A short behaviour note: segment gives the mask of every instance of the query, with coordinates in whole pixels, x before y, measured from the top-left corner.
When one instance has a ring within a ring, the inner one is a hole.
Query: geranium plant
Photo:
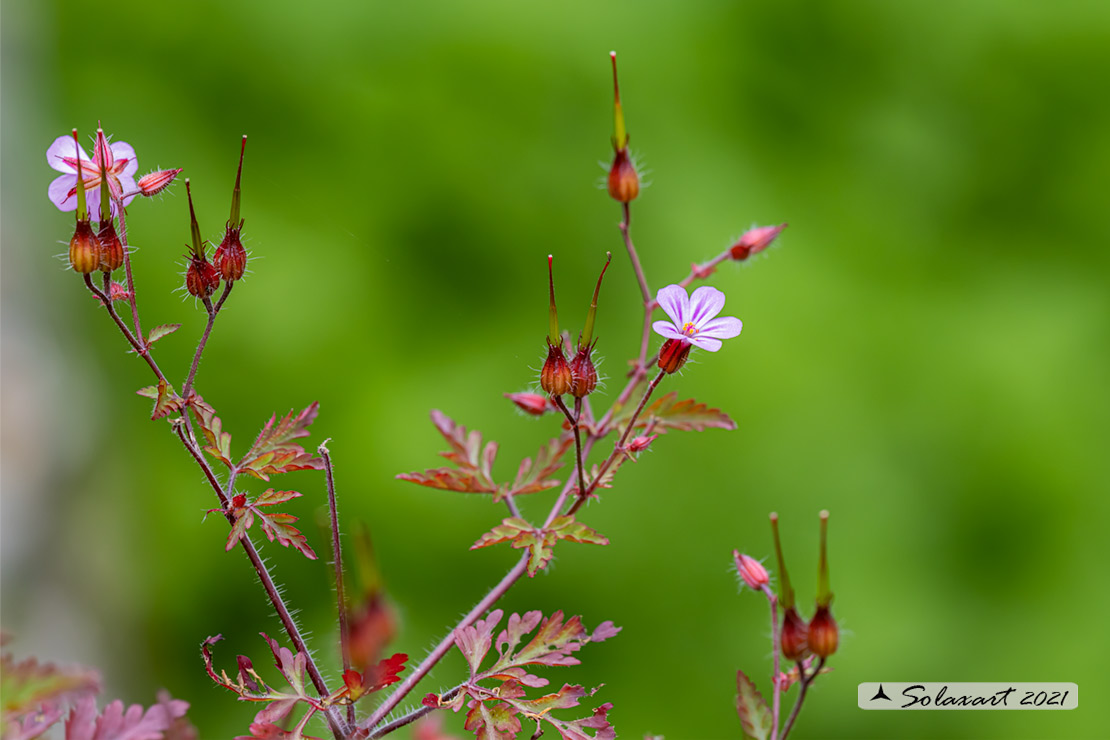
[[[621,207],[620,236],[638,282],[643,312],[638,354],[621,388],[605,407],[599,402],[595,330],[609,254],[602,263],[584,324],[576,334],[561,330],[556,305],[555,256],[548,256],[546,282],[549,304],[544,361],[533,392],[505,395],[529,415],[551,418],[551,439],[516,465],[512,479],[493,474],[499,445],[434,409],[430,418],[443,440],[445,465],[397,475],[417,485],[487,498],[498,513],[484,532],[476,532],[472,549],[506,545],[521,552],[506,573],[428,654],[417,661],[385,650],[393,619],[373,588],[361,602],[349,598],[332,462],[326,442],[311,447],[306,440],[320,413],[318,404],[272,416],[249,445],[242,442],[242,423],[229,424],[200,392],[198,373],[204,351],[235,286],[247,280],[249,255],[243,247],[242,184],[246,137],[242,140],[228,218],[215,250],[203,236],[187,178],[188,234],[184,288],[207,317],[189,366],[172,375],[157,361],[155,343],[179,330],[177,322],[148,327],[140,316],[127,228],[128,204],[169,188],[182,170],[159,170],[134,180],[139,166],[134,148],[97,130],[91,158],[81,147],[76,132],[57,138],[47,151],[48,165],[62,173],[49,185],[49,198],[60,210],[76,212],[68,265],[151,374],[151,384],[136,392],[152,401],[151,420],[169,425],[182,449],[199,468],[217,503],[208,513],[227,522],[226,550],[242,549],[280,620],[284,636],[261,635],[277,670],[257,671],[255,660],[240,654],[229,671],[213,650],[222,637],[198,635],[203,668],[215,684],[258,708],[241,737],[301,739],[323,730],[338,738],[379,738],[439,710],[465,713],[464,727],[478,738],[537,737],[548,730],[569,739],[616,737],[603,688],[551,683],[549,675],[605,648],[592,645],[615,637],[621,629],[607,620],[588,631],[582,617],[534,611],[506,616],[495,605],[521,578],[537,576],[566,544],[604,546],[610,541],[582,518],[584,505],[615,484],[620,468],[670,432],[736,428],[727,413],[672,390],[657,394],[660,384],[674,385],[693,350],[717,353],[742,330],[740,319],[721,314],[726,295],[712,286],[690,287],[710,277],[723,261],[743,261],[770,246],[785,225],[753,228],[726,249],[676,281],[652,291],[631,236],[631,205],[641,191],[641,176],[631,155],[613,55],[614,102],[613,160],[605,184]],[[51,693],[25,690],[38,674],[4,659],[5,692],[19,690],[20,702],[4,705],[4,738],[31,738],[67,716],[67,737],[128,738],[186,737],[179,721],[186,705],[166,698],[142,715],[111,704],[99,718],[87,697],[96,682],[78,676]],[[315,559],[321,547],[332,561],[342,676],[329,680],[320,669],[256,545],[259,536],[286,547],[280,556]],[[778,731],[778,690],[797,681],[803,694],[837,644],[827,598],[808,627],[808,643],[789,643],[790,627],[774,621],[775,646],[797,662],[795,679],[776,671],[773,727],[763,732],[764,707],[752,698],[754,688],[741,673],[738,704],[746,735],[784,739],[797,713]],[[330,538],[314,545],[282,505],[302,495],[285,476],[295,471],[322,472],[328,497]],[[450,690],[423,694],[420,707],[401,713],[397,708],[452,649],[461,652],[469,669]],[[746,584],[767,593],[777,614],[765,571],[755,560],[736,555]],[[517,503],[522,496],[549,498],[546,516],[527,518]],[[268,483],[266,490],[252,494],[244,484],[250,477]],[[785,613],[794,606],[782,568]],[[827,617],[833,632],[819,639],[820,620]],[[574,293],[588,294],[588,286],[574,286]]]

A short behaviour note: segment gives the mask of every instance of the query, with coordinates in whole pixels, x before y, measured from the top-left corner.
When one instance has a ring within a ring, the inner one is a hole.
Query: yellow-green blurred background
[[[546,329],[545,254],[555,253],[564,325],[579,326],[605,250],[615,251],[597,326],[608,383],[595,402],[612,397],[639,339],[638,292],[616,229],[620,210],[597,186],[612,124],[608,50],[619,49],[628,128],[653,182],[634,205],[634,234],[653,290],[676,280],[754,223],[791,222],[777,247],[744,265],[725,265],[713,279],[746,329],[715,356],[704,352],[666,386],[729,411],[740,429],[662,437],[584,517],[612,546],[562,545],[550,571],[515,588],[504,607],[581,613],[589,626],[609,618],[625,628],[617,639],[582,651],[583,667],[550,672],[551,680],[597,684],[622,737],[737,738],[734,672],[743,667],[766,689],[770,653],[764,601],[738,590],[729,552],[771,555],[768,511],[780,511],[788,560],[807,611],[815,584],[818,510],[830,509],[832,583],[843,634],[834,673],[816,684],[796,737],[1094,737],[1106,732],[1108,388],[1107,177],[1110,172],[1110,5],[1094,2],[942,2],[430,3],[5,2],[3,6],[3,624],[17,653],[100,666],[110,696],[149,703],[160,686],[189,701],[203,739],[243,733],[255,710],[209,685],[197,646],[218,631],[223,665],[241,651],[270,666],[258,631],[282,632],[241,552],[224,553],[225,524],[202,513],[216,501],[164,423],[149,422],[149,402],[133,395],[150,377],[59,259],[73,224],[47,201],[46,146],[75,126],[90,135],[97,125],[136,148],[141,169],[185,167],[205,235],[217,239],[226,218],[240,134],[250,134],[242,197],[253,275],[233,293],[198,375],[201,393],[219,409],[240,453],[270,414],[321,401],[313,441],[332,436],[344,521],[366,520],[404,627],[395,648],[419,657],[517,558],[508,548],[466,549],[505,513],[487,501],[396,482],[395,473],[434,465],[441,445],[427,416],[434,407],[502,442],[498,475],[508,478],[555,425],[519,416],[501,394],[532,386]],[[184,322],[182,330],[157,345],[158,362],[181,382],[204,314],[176,293],[188,228],[184,186],[128,210],[145,323]],[[1077,681],[1083,698],[1074,712],[860,712],[855,685],[874,680]],[[327,566],[270,544],[266,554],[333,680],[334,609]],[[322,475],[298,472],[276,482],[306,493],[292,505],[321,555]],[[452,658],[415,695],[455,684],[464,668]]]

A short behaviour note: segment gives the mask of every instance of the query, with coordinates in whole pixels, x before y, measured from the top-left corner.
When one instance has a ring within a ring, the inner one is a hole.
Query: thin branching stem
[[[654,308],[654,303],[646,278],[630,233],[630,203],[622,203],[622,210],[623,217],[619,227],[641,292],[645,315],[641,341],[641,347],[636,366],[632,373],[643,372],[646,367],[646,356],[650,337],[651,323],[651,315]]]
[[[182,387],[182,397],[188,399],[199,366],[200,360],[214,325],[217,314],[217,310],[213,305],[209,297],[205,296],[203,301],[207,314],[207,321],[204,331],[195,351],[188,375]],[[230,284],[226,285],[221,301],[227,296]]]
[[[101,302],[105,307],[108,313],[134,351],[145,360],[160,381],[167,382],[156,362],[144,346],[142,346],[115,310],[108,293],[103,292],[94,285],[90,274],[85,274],[84,279],[86,286]]]
[[[772,728],[771,739],[776,740],[779,725],[781,692],[779,679],[780,665],[780,646],[781,634],[777,614],[778,597],[768,585],[764,584],[761,589],[768,600],[770,608],[773,650],[772,699]]]
[[[255,570],[281,622],[297,651],[305,654],[308,673],[320,696],[326,697],[331,694],[304,640],[269,571],[248,535],[244,535],[239,542]],[[221,503],[224,515],[230,525],[235,522],[229,504],[237,472],[232,468],[226,488],[220,485],[208,462],[186,434],[183,423],[177,423],[174,428],[183,445],[201,468]],[[345,727],[330,706],[326,711],[332,731],[338,737],[348,737]]]
[[[130,257],[130,250],[128,240],[128,232],[125,217],[125,208],[121,199],[117,204],[119,227],[119,237],[123,248],[124,264],[129,300],[136,338],[142,347],[141,354],[146,354],[146,345],[142,332],[137,305],[136,288],[133,278]]]
[[[825,663],[825,658],[821,657],[813,670],[807,677],[804,665],[802,661],[798,661],[797,666],[799,673],[799,695],[794,705],[790,715],[785,725],[781,736],[778,740],[786,740],[799,714],[807,693],[808,687],[821,671]]]
[[[347,610],[345,594],[341,547],[333,464],[330,455],[330,451],[326,446],[328,439],[317,448],[324,462],[330,515],[332,551],[337,600],[338,622],[342,663],[345,673],[351,669],[351,664]],[[347,722],[352,725],[355,721],[354,704],[347,704]]]
[[[437,708],[422,706],[381,726],[367,736],[371,740],[383,737],[425,716]],[[461,684],[445,692],[440,697],[442,701],[450,701],[455,698],[466,684]]]
[[[556,405],[564,414],[571,426],[575,442],[576,458],[576,469],[578,492],[578,498],[585,496],[585,484],[583,451],[580,428],[578,423],[581,409],[581,399],[576,398],[574,415],[567,408],[561,396],[554,396],[553,399]],[[555,509],[561,509],[560,505]]]

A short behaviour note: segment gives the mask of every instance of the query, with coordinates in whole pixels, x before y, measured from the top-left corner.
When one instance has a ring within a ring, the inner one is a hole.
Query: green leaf
[[[261,528],[271,541],[275,540],[280,544],[287,547],[292,547],[300,551],[306,557],[313,560],[317,559],[317,555],[307,543],[307,539],[301,532],[291,525],[292,522],[297,521],[297,517],[286,513],[267,513],[255,508],[254,513],[258,516]]]
[[[147,340],[148,345],[153,343],[158,340],[173,333],[181,327],[181,324],[165,324],[157,326],[150,330]]]
[[[136,391],[136,394],[150,399],[155,401],[158,397],[158,386],[153,385],[142,388]]]
[[[737,671],[737,678],[738,695],[736,699],[736,706],[742,725],[744,737],[753,740],[771,740],[772,720],[772,714],[765,701],[754,684],[742,671]]]
[[[470,709],[467,714],[464,729],[474,732],[476,740],[515,740],[517,733],[521,731],[521,723],[517,716],[517,710],[508,704],[497,700],[487,702],[476,700],[470,703]]]

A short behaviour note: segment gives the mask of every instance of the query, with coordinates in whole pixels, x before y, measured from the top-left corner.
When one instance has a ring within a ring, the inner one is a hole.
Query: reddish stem
[[[317,448],[324,462],[330,517],[334,573],[336,586],[338,619],[342,664],[345,673],[351,669],[349,632],[342,563],[342,557],[333,466],[329,451],[326,446],[328,439]],[[352,725],[355,721],[354,704],[347,704],[347,722]]]
[[[780,647],[781,635],[777,615],[777,607],[778,601],[777,596],[768,585],[764,584],[761,589],[769,601],[771,618],[773,651],[773,667],[772,682],[773,686],[772,717],[773,723],[772,727],[771,740],[776,740],[777,736],[780,716],[780,698],[781,694],[779,682],[780,662]]]

